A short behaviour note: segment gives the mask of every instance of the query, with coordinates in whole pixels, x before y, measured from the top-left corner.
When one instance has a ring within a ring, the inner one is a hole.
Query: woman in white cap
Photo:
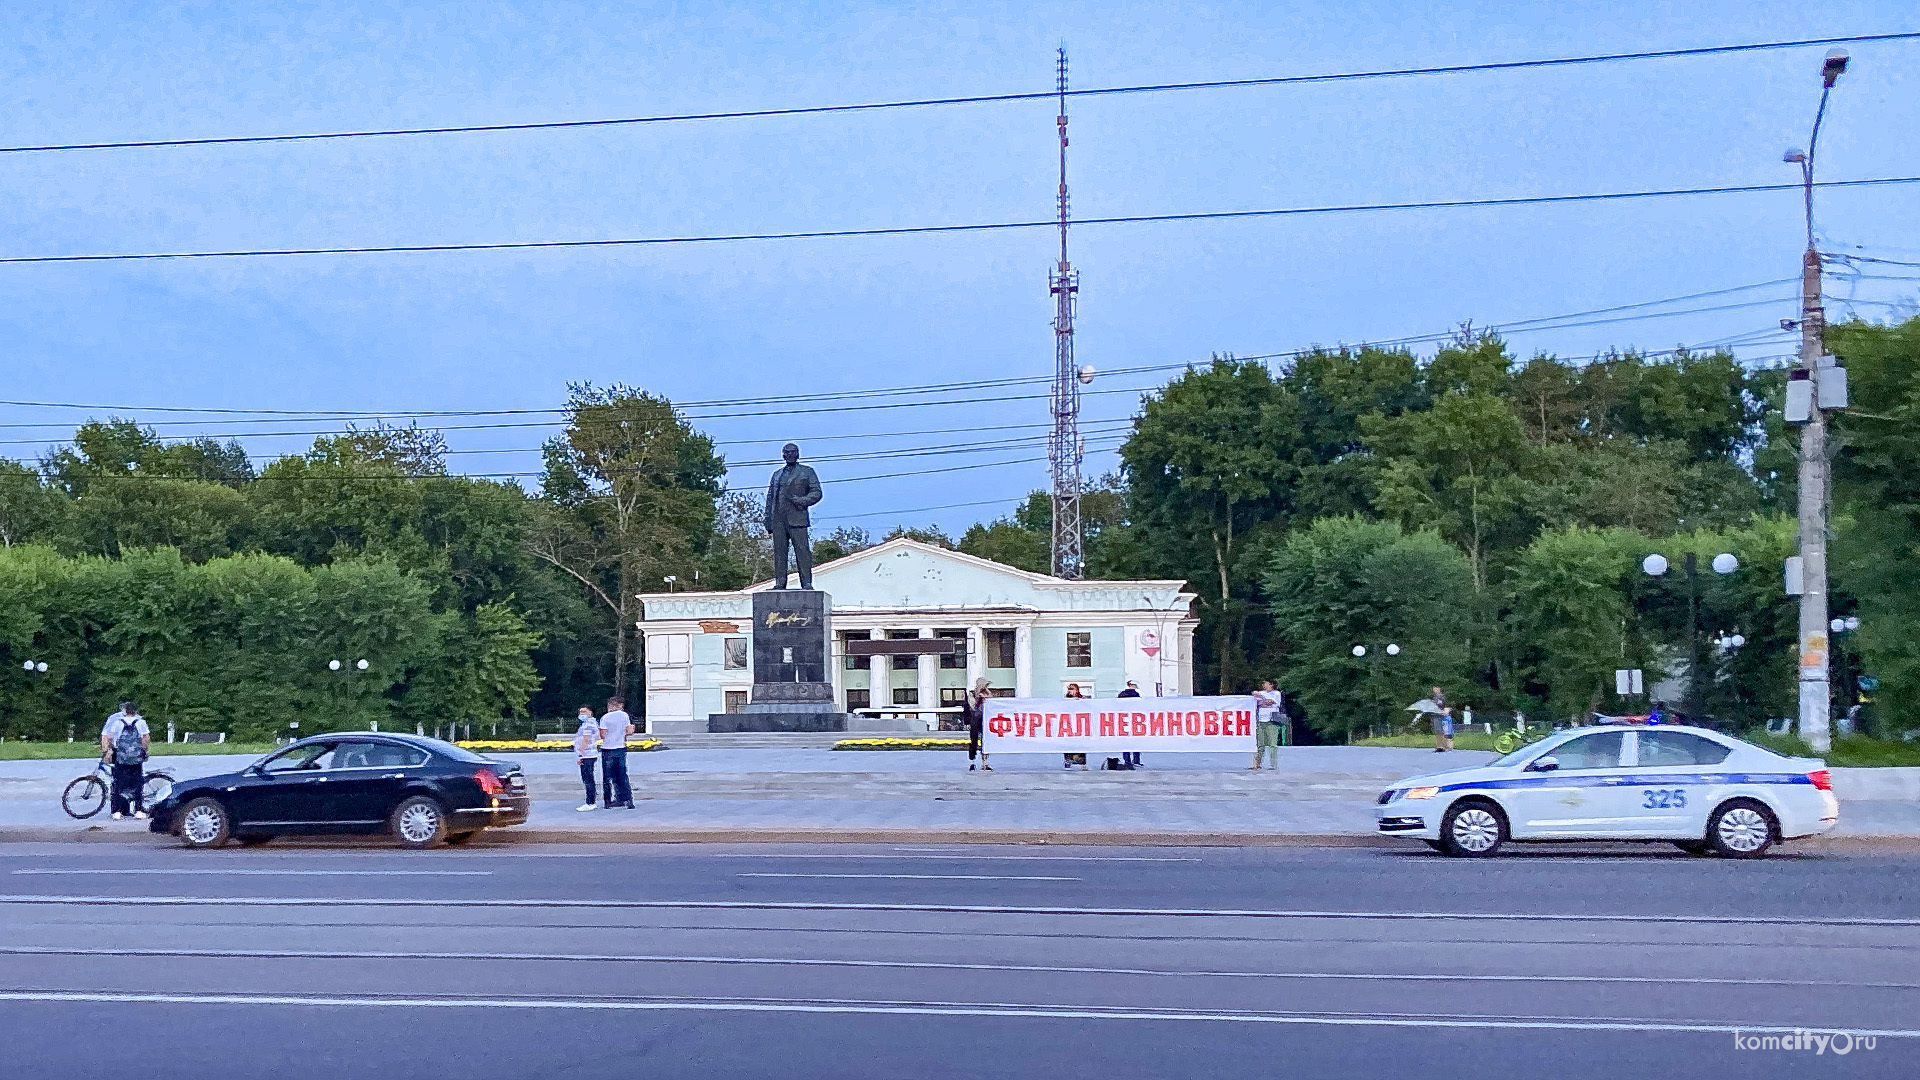
[[[977,768],[986,771],[992,771],[983,748],[983,730],[984,702],[989,696],[989,679],[980,676],[964,698],[963,715],[968,733],[969,771],[975,771],[976,765],[974,758],[978,757]]]

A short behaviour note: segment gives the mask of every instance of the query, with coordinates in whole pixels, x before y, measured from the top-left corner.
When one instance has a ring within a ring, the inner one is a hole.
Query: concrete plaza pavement
[[[1056,755],[999,755],[991,772],[967,772],[965,754],[952,751],[838,751],[806,748],[661,750],[628,755],[637,810],[574,811],[582,795],[573,758],[567,752],[508,754],[525,769],[535,801],[531,822],[489,837],[498,840],[881,840],[920,837],[940,840],[1123,843],[1198,843],[1377,842],[1371,804],[1381,787],[1409,774],[1485,762],[1489,753],[1374,747],[1290,747],[1282,750],[1281,769],[1253,772],[1240,755],[1149,755],[1146,769],[1135,772],[1063,770]],[[0,762],[0,836],[16,839],[137,839],[142,823],[69,819],[58,806],[66,782],[90,768],[86,760]],[[1836,786],[1843,799],[1839,838],[1920,840],[1920,770],[1836,770]],[[155,759],[182,779],[243,768],[247,756],[206,756]]]

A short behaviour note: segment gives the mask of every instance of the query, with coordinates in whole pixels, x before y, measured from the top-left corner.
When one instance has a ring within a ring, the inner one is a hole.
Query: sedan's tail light
[[[1825,791],[1832,791],[1831,772],[1825,768],[1808,773],[1808,779],[1817,789]]]
[[[504,788],[499,778],[493,770],[484,767],[475,770],[474,777],[485,795],[496,796],[504,793]]]

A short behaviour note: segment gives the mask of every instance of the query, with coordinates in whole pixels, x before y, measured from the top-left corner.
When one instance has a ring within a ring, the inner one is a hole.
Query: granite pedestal
[[[848,730],[848,714],[836,710],[828,666],[831,662],[830,596],[811,589],[764,590],[753,595],[753,626],[752,643],[754,680],[750,702],[743,712],[709,714],[709,732],[815,732]]]

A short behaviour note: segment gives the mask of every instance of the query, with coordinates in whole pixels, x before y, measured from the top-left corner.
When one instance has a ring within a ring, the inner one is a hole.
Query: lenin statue
[[[812,468],[799,462],[799,447],[789,442],[783,448],[784,467],[774,474],[768,488],[764,524],[773,541],[774,589],[786,589],[788,577],[788,548],[791,543],[802,589],[812,589],[812,570],[808,531],[810,524],[808,509],[822,499],[822,491],[816,474]]]

